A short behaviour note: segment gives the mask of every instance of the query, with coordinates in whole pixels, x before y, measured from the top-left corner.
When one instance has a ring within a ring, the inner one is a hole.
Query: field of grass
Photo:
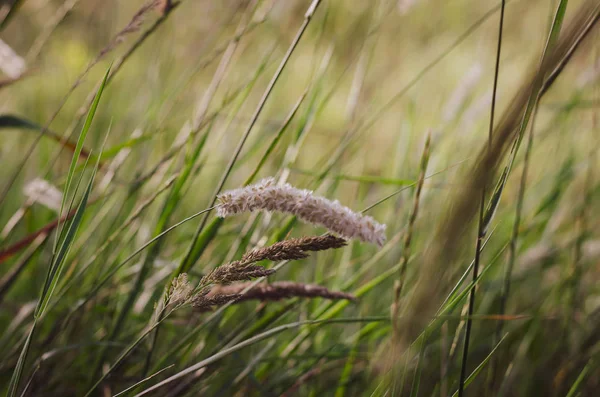
[[[600,209],[600,32],[599,0],[224,0],[108,0],[8,0],[0,3],[0,390],[11,396],[594,396],[600,388],[600,224],[595,215]],[[384,243],[378,224],[386,225]]]

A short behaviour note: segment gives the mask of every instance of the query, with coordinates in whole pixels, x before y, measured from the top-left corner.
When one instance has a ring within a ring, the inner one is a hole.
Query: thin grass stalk
[[[528,136],[528,140],[520,183],[516,208],[515,219],[513,226],[511,240],[509,247],[508,258],[504,276],[503,285],[500,298],[499,315],[504,315],[506,310],[506,305],[509,297],[513,270],[517,255],[517,245],[519,237],[525,192],[527,184],[528,171],[534,139],[535,129],[535,124],[539,103],[538,103],[534,111],[532,119],[532,124]],[[488,395],[492,395],[495,387],[495,376],[498,364],[499,356],[495,355],[492,361],[488,375]],[[504,322],[499,320],[496,330],[494,339],[495,343],[499,341],[502,336],[504,324]]]
[[[398,278],[394,283],[394,299],[391,308],[392,334],[392,363],[396,360],[399,331],[399,321],[400,299],[405,281],[406,274],[406,270],[410,257],[410,251],[412,238],[419,209],[420,199],[429,160],[430,154],[431,133],[429,132],[426,139],[420,163],[420,170],[413,200],[413,207],[410,214],[406,231],[404,237],[402,255],[399,266]],[[402,392],[405,372],[403,373],[400,390],[396,390],[396,377],[394,377],[394,384],[393,393]]]
[[[448,397],[448,381],[447,377],[448,371],[448,358],[446,353],[448,350],[448,325],[446,321],[442,326],[440,336],[441,340],[440,357],[440,397]]]
[[[569,330],[573,328],[573,323],[576,319],[577,311],[581,309],[580,285],[583,274],[583,246],[590,232],[589,228],[590,208],[592,202],[595,161],[595,148],[592,148],[588,156],[588,162],[583,189],[583,199],[576,217],[576,224],[579,228],[573,249],[573,257],[568,269],[567,280],[569,288],[567,301],[568,303],[567,311],[568,313],[565,320],[565,337]],[[593,134],[597,132],[593,126]]]
[[[494,126],[496,102],[502,44],[503,30],[506,0],[502,0],[500,14],[497,48],[492,95],[492,100],[490,112],[490,119],[488,133],[488,151],[491,150]],[[479,221],[478,231],[472,277],[473,282],[478,279],[479,269],[479,265],[483,241],[485,238],[488,226],[484,224],[485,202],[486,190],[484,185],[481,190],[481,195]],[[466,377],[467,375],[467,365],[472,323],[469,318],[466,323],[465,338],[463,348],[463,352],[459,382],[458,393],[459,397],[463,396]],[[468,315],[472,316],[474,312],[476,287],[470,291],[468,310]]]
[[[528,142],[525,155],[518,196],[514,223],[513,227],[508,259],[504,277],[503,288],[501,292],[499,311],[500,316],[505,313],[506,305],[510,291],[512,270],[516,259],[517,243],[519,235],[520,226],[529,165],[534,138],[535,124],[539,107],[539,99],[533,111],[532,122],[528,137]],[[493,392],[495,384],[495,375],[499,358],[495,356],[490,367],[488,375],[488,396]],[[504,323],[502,321],[498,323],[495,335],[495,341],[499,341],[502,334]],[[552,25],[552,13],[555,7],[554,1],[550,8],[549,25],[548,30],[550,30]]]
[[[429,160],[430,155],[431,133],[428,133],[420,162],[420,170],[413,200],[413,206],[409,218],[405,236],[404,237],[402,255],[400,262],[399,278],[394,282],[394,301],[391,308],[392,317],[392,325],[394,334],[394,338],[397,338],[399,332],[398,328],[399,324],[397,323],[399,311],[399,304],[406,273],[407,266],[410,256],[410,250],[414,228],[419,209],[420,199]]]
[[[313,0],[304,17],[304,21],[283,58],[279,66],[263,94],[255,111],[238,144],[214,193],[209,207],[213,207],[216,203],[217,197],[225,184],[242,149],[266,103],[273,89],[280,77],[291,56],[309,24],[321,0]],[[201,221],[193,236],[192,241],[184,258],[181,262],[176,272],[176,275],[189,271],[192,267],[204,248],[198,244],[199,239],[208,219],[208,212]]]
[[[577,311],[581,303],[578,300],[578,294],[580,281],[583,274],[583,266],[582,262],[583,254],[583,246],[588,235],[589,221],[590,215],[588,212],[591,204],[593,192],[594,171],[596,164],[596,148],[591,144],[592,149],[589,151],[587,168],[583,190],[583,200],[577,218],[577,223],[579,227],[579,231],[575,242],[573,259],[568,277],[571,279],[569,283],[571,289],[568,309],[570,312],[568,318],[574,319]],[[597,141],[595,134],[598,130],[598,114],[592,110],[591,125],[592,133],[590,137],[592,142]],[[600,51],[596,48],[593,68],[600,72],[600,58],[597,57]],[[600,38],[600,34],[596,34],[596,38]]]

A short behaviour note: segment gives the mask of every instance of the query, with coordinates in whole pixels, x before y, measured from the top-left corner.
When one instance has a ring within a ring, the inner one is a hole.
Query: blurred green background
[[[0,32],[4,48],[0,61],[6,84],[0,90],[0,115],[18,117],[19,126],[5,116],[0,124],[0,228],[1,288],[0,307],[0,383],[7,386],[30,326],[52,253],[53,234],[28,255],[30,243],[12,252],[11,248],[58,217],[57,209],[34,200],[25,187],[39,177],[63,191],[73,152],[50,134],[41,137],[36,125],[76,143],[88,105],[109,65],[117,72],[107,85],[83,147],[97,155],[108,136],[88,207],[51,304],[33,340],[22,379],[32,379],[29,395],[82,395],[100,376],[145,326],[172,272],[184,258],[201,218],[185,223],[166,236],[152,258],[149,273],[138,280],[147,250],[98,287],[102,275],[168,226],[210,206],[214,192],[264,92],[302,23],[310,1],[183,1],[171,10],[160,0],[154,8],[140,12],[142,1],[27,0],[3,3],[0,16],[13,7]],[[337,252],[322,253],[282,269],[272,278],[317,284],[362,295],[359,300],[333,315],[349,319],[389,315],[396,271],[379,280],[400,261],[426,136],[431,135],[431,154],[411,244],[403,304],[409,307],[411,292],[418,286],[419,266],[454,195],[469,186],[464,179],[487,140],[498,38],[499,0],[381,0],[377,1],[323,0],[266,102],[224,187],[240,187],[252,173],[300,99],[299,106],[257,178],[274,175],[360,211],[394,193],[367,213],[388,226],[388,243],[382,249],[356,242]],[[507,314],[524,317],[500,319],[509,335],[494,357],[469,388],[469,395],[489,394],[490,376],[498,378],[490,395],[591,395],[600,384],[597,340],[599,297],[598,183],[597,166],[600,84],[600,35],[592,31],[538,107],[528,169]],[[304,328],[281,334],[225,358],[164,395],[385,395],[381,385],[387,375],[403,380],[388,395],[453,395],[458,383],[466,296],[412,356],[407,352],[397,373],[384,366],[392,327],[387,322],[345,323],[313,328],[303,340]],[[183,310],[164,323],[153,345],[146,339],[94,393],[113,395],[140,380],[150,350],[153,371],[175,364],[147,385],[205,358],[231,340],[292,321],[321,318],[326,301],[246,303],[232,307],[191,334],[208,316]],[[557,5],[557,0],[512,0],[506,6],[496,105],[497,121],[539,61]],[[323,230],[298,223],[285,230],[289,217],[278,214],[227,218],[188,273],[194,278],[252,248],[284,237],[320,234]],[[525,161],[523,145],[503,195],[481,263],[491,267],[478,286],[476,314],[497,315]],[[491,353],[498,319],[474,321],[469,373]],[[459,260],[440,265],[453,269],[443,283],[453,287],[472,259],[475,248],[475,224],[472,236],[465,237]],[[76,274],[138,206],[150,197],[153,201],[77,279]],[[143,284],[119,334],[110,333],[137,281]],[[168,178],[187,173],[180,192],[153,196]],[[55,325],[92,290],[95,295],[64,324]],[[76,174],[84,176],[78,199],[93,166],[80,161]],[[565,27],[584,1],[568,1]],[[173,354],[167,352],[187,334],[190,342]],[[202,136],[207,139],[196,158],[193,152]],[[121,155],[124,162],[112,172],[110,164]],[[214,94],[205,102],[216,76],[220,76]],[[191,139],[185,140],[198,121],[202,123]]]

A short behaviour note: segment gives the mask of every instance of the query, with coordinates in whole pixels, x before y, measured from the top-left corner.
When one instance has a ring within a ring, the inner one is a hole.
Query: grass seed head
[[[314,195],[312,191],[297,189],[289,184],[277,185],[273,178],[266,178],[258,183],[241,188],[227,191],[218,196],[219,202],[217,213],[221,218],[245,212],[260,210],[271,212],[280,212],[294,215],[303,221],[315,225],[320,225],[346,238],[354,238],[382,246],[386,239],[385,232],[386,226],[377,222],[371,217],[360,214],[340,204],[337,200],[333,201]]]

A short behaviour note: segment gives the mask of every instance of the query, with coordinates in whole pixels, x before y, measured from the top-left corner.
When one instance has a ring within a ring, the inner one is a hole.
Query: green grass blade
[[[60,208],[58,220],[61,218],[68,195],[79,156],[82,150],[85,139],[90,128],[109,75],[110,71],[110,66],[106,72],[95,96],[85,121],[81,132],[77,141],[76,145],[67,176],[63,197]],[[61,226],[60,228],[60,221],[57,227],[57,236],[60,235]],[[56,252],[58,241],[58,237],[55,241],[54,252]]]
[[[590,359],[578,376],[566,395],[566,397],[575,397],[584,380],[594,365],[594,363],[593,359]]]
[[[253,345],[261,341],[269,338],[279,333],[305,325],[323,325],[325,324],[365,322],[369,323],[373,322],[390,321],[387,315],[382,317],[350,318],[343,318],[331,320],[312,320],[295,322],[282,325],[271,329],[241,342],[235,345],[221,351],[183,370],[136,395],[136,397],[144,395],[186,375],[222,359],[227,356],[246,347]]]
[[[61,236],[58,250],[53,260],[48,272],[46,282],[42,291],[39,305],[36,309],[35,316],[40,317],[43,313],[58,281],[61,272],[64,266],[64,261],[73,243],[76,234],[82,219],[93,184],[93,180],[95,175],[95,170],[88,184],[84,194],[78,206],[74,216],[63,237]]]

